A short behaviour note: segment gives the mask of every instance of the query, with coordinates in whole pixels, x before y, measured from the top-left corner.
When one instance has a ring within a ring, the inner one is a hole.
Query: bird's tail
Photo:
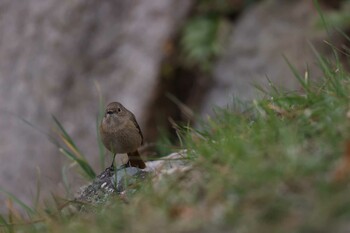
[[[131,167],[137,167],[141,169],[142,169],[146,168],[146,165],[142,159],[138,151],[136,150],[135,152],[127,153],[129,160],[128,164],[129,163]]]

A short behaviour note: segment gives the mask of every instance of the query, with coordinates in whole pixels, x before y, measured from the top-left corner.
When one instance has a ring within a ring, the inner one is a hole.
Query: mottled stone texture
[[[135,192],[139,186],[142,186],[144,182],[148,182],[151,181],[156,189],[162,185],[161,180],[166,176],[175,176],[192,170],[192,163],[187,154],[187,150],[181,150],[183,151],[176,152],[162,158],[162,160],[158,160],[146,162],[146,169],[141,169],[133,167],[120,167],[116,169],[110,167],[106,169],[100,174],[89,184],[85,186],[82,186],[80,192],[77,193],[75,200],[78,201],[77,209],[85,209],[83,204],[90,204],[94,206],[108,202],[112,197],[118,195],[126,201],[126,196]]]
[[[192,1],[186,0],[50,0],[1,0],[0,5],[0,176],[0,187],[12,192],[27,203],[31,203],[35,188],[37,169],[41,174],[41,190],[55,192],[61,185],[61,167],[65,159],[45,137],[21,121],[19,117],[23,118],[45,131],[50,131],[52,123],[50,114],[54,114],[62,123],[91,162],[97,166],[96,119],[98,108],[98,94],[95,87],[95,82],[99,83],[102,94],[106,101],[119,101],[133,111],[142,127],[144,114],[156,83],[157,75],[163,55],[163,46],[181,24],[191,6]]]

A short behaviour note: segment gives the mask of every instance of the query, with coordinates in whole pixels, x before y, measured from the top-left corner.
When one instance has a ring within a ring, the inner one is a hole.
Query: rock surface
[[[242,100],[249,100],[257,97],[258,92],[253,85],[256,84],[269,87],[267,77],[277,86],[292,90],[298,89],[299,85],[291,70],[283,58],[283,54],[287,58],[303,76],[308,66],[311,71],[313,77],[320,73],[316,64],[317,62],[309,44],[311,41],[316,48],[323,51],[325,35],[323,31],[316,28],[315,23],[319,16],[311,1],[295,0],[296,1],[282,0],[276,0],[272,1],[263,1],[259,4],[255,4],[244,12],[237,22],[232,23],[232,32],[225,48],[224,53],[218,60],[215,66],[213,76],[214,84],[204,100],[203,114],[211,113],[213,105],[225,106],[233,101],[234,96]]]
[[[116,194],[125,195],[125,192],[133,192],[137,184],[142,184],[147,176],[151,178],[154,185],[157,185],[161,180],[164,175],[170,175],[176,173],[180,173],[191,169],[191,165],[187,157],[186,151],[182,151],[170,154],[161,160],[146,162],[147,168],[142,170],[134,167],[119,168],[115,170],[111,168],[108,168],[95,178],[92,183],[87,186],[82,187],[80,192],[77,197],[77,201],[90,204],[94,206],[105,203]]]
[[[136,184],[134,182],[141,182],[147,176],[147,172],[143,171],[140,169],[133,167],[128,167],[126,168],[120,168],[115,171],[111,168],[108,168],[95,178],[93,182],[89,185],[87,187],[83,187],[81,192],[77,200],[85,203],[89,203],[95,205],[99,204],[104,203],[114,194],[119,194],[126,190],[128,185]]]

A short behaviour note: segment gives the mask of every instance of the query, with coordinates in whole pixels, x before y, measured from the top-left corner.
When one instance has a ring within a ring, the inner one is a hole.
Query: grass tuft
[[[63,154],[68,158],[79,165],[79,166],[83,172],[83,174],[87,176],[88,178],[92,179],[96,177],[96,175],[92,168],[78,148],[71,137],[69,135],[64,128],[57,118],[53,115],[52,117],[57,128],[56,127],[56,132],[68,149],[61,147],[59,147],[59,151]]]
[[[9,217],[0,216],[0,223],[5,232],[123,232],[281,232],[345,232],[349,229],[350,205],[350,74],[341,65],[336,55],[333,60],[327,60],[316,53],[323,76],[319,82],[311,82],[309,70],[303,76],[285,59],[303,89],[299,91],[285,92],[271,84],[272,92],[260,87],[266,98],[246,103],[238,101],[226,108],[215,108],[216,115],[204,121],[199,129],[193,129],[173,123],[182,145],[188,152],[193,163],[192,169],[165,175],[156,183],[151,179],[145,181],[135,194],[129,197],[127,205],[122,197],[116,197],[104,206],[97,207],[94,212],[66,216],[62,211],[61,200],[54,195],[55,208],[45,210],[33,210],[7,192],[1,191],[28,213],[29,221],[23,221],[9,203]],[[93,178],[95,175],[76,145],[55,117],[58,134],[68,149],[60,147],[62,152],[82,168],[88,177]]]

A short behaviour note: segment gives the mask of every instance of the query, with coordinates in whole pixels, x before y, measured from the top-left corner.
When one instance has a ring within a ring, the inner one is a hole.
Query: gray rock
[[[90,204],[93,206],[104,204],[116,195],[123,196],[131,194],[136,191],[135,187],[142,184],[145,180],[146,177],[152,177],[151,181],[155,187],[157,186],[165,175],[173,175],[177,173],[181,173],[190,169],[192,169],[191,163],[187,156],[187,151],[182,151],[173,153],[159,160],[146,162],[147,168],[142,170],[134,167],[120,167],[115,170],[111,168],[106,169],[92,181],[92,183],[86,186],[83,186],[78,194],[76,199],[79,205],[79,209],[81,208],[86,209],[86,204]]]
[[[84,203],[88,203],[94,205],[102,204],[109,200],[115,194],[120,194],[125,191],[128,187],[132,186],[146,178],[147,172],[146,172],[134,167],[128,167],[124,168],[119,167],[116,171],[111,168],[108,168],[95,178],[92,183],[85,187],[81,187],[81,192],[77,198],[77,200]],[[128,189],[128,192],[133,192],[133,189]]]
[[[291,90],[299,89],[299,85],[291,70],[283,58],[284,54],[303,76],[308,66],[311,71],[311,77],[318,77],[320,74],[315,57],[309,45],[309,42],[314,43],[317,49],[323,49],[326,45],[322,42],[325,37],[325,31],[315,28],[315,20],[319,17],[311,1],[295,0],[296,1],[284,0],[272,0],[270,1],[262,1],[246,10],[238,20],[232,24],[232,32],[222,55],[215,65],[213,77],[214,83],[203,102],[205,104],[202,111],[205,114],[211,113],[213,105],[225,106],[232,102],[233,98],[236,97],[242,100],[250,100],[259,97],[258,92],[252,84],[257,84],[268,88],[268,81],[266,75],[276,86]]]

